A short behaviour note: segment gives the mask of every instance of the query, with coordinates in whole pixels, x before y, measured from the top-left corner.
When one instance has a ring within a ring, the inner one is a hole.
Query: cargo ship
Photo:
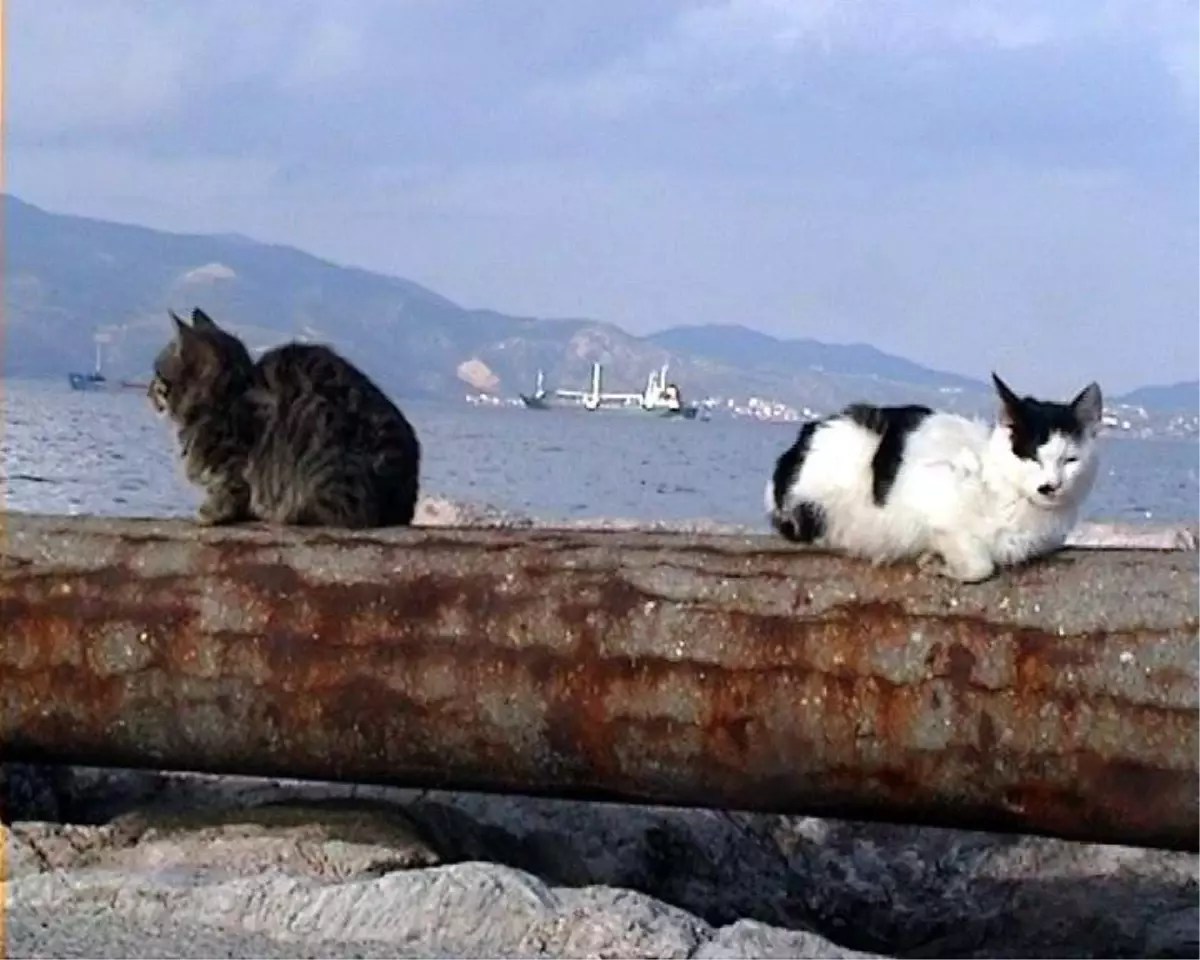
[[[592,365],[590,386],[586,390],[556,389],[553,397],[565,403],[554,403],[545,389],[543,372],[539,369],[536,389],[532,395],[520,394],[522,402],[527,409],[546,410],[558,408],[581,409],[590,412],[629,412],[647,414],[664,418],[697,419],[701,409],[698,405],[684,403],[678,385],[668,380],[668,365],[664,364],[660,369],[651,371],[647,378],[646,386],[642,392],[604,392],[602,388],[602,365],[597,362]]]

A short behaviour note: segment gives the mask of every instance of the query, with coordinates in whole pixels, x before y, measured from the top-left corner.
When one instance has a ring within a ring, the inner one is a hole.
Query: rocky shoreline
[[[78,769],[60,773],[41,813],[7,826],[7,956],[129,956],[960,957],[1189,957],[1197,955],[1197,858],[1193,855],[1002,835],[801,818],[239,778]]]
[[[4,920],[8,956],[751,957],[1154,957],[1195,957],[1200,951],[1200,863],[1195,855],[1011,836],[818,819],[233,777],[11,766],[4,768],[7,909]],[[1075,540],[1091,547],[1196,548],[1195,529],[1090,525]],[[534,520],[502,511],[429,498],[417,517],[423,523],[533,527]],[[603,520],[565,525],[619,530],[645,526],[631,521]],[[703,521],[654,528],[749,532]]]

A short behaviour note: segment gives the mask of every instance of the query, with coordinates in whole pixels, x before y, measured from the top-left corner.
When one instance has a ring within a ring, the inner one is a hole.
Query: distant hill
[[[674,352],[693,354],[748,369],[805,370],[858,378],[867,378],[945,390],[987,391],[992,389],[981,381],[951,373],[935,370],[864,344],[830,344],[811,339],[781,339],[737,325],[677,326],[649,336],[648,340]]]
[[[167,307],[185,311],[198,304],[258,348],[299,336],[331,342],[398,396],[458,397],[472,388],[510,395],[531,386],[540,367],[549,387],[585,385],[592,361],[603,362],[607,389],[641,389],[649,372],[666,362],[687,396],[758,396],[826,410],[858,398],[975,407],[991,401],[986,384],[934,370],[864,345],[830,345],[811,340],[779,340],[739,326],[679,327],[642,338],[613,325],[585,319],[539,319],[465,308],[412,281],[328,262],[293,248],[261,243],[236,234],[185,235],[45,211],[7,195],[2,210],[5,235],[5,375],[12,377],[64,377],[67,371],[91,368],[94,333],[106,333],[105,370],[116,376],[145,376],[155,353],[170,334]]]
[[[1154,385],[1141,387],[1121,396],[1114,398],[1115,402],[1144,407],[1149,410],[1194,413],[1200,411],[1200,380],[1191,380],[1165,385]]]

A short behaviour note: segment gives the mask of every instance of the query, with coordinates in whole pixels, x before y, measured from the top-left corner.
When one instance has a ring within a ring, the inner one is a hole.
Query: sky
[[[780,336],[868,343],[939,368],[980,376],[995,368],[1018,390],[1067,395],[1096,378],[1107,391],[1197,377],[1200,366],[1200,248],[1198,0],[503,0],[6,0],[4,190],[46,208],[185,232],[236,232],[417,281],[462,304],[524,315],[596,318],[642,333],[680,324],[738,323]]]

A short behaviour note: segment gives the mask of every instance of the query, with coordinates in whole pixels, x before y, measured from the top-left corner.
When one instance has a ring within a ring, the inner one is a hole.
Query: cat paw
[[[917,561],[918,570],[924,575],[944,578],[963,583],[977,583],[989,579],[994,573],[994,566],[990,561],[976,560],[966,563],[951,563],[936,553],[927,553],[920,556]]]
[[[204,526],[215,526],[235,524],[248,519],[244,511],[234,507],[210,504],[206,502],[198,508],[195,519],[198,524]]]
[[[916,561],[916,567],[921,574],[928,576],[941,576],[945,575],[946,565],[943,559],[935,553],[924,553],[919,556]]]
[[[195,521],[198,525],[205,526],[216,526],[228,524],[232,521],[226,516],[215,512],[209,512],[202,508],[195,514]]]
[[[983,582],[991,578],[994,571],[994,567],[954,567],[947,565],[943,572],[944,576],[962,583],[971,584]]]

